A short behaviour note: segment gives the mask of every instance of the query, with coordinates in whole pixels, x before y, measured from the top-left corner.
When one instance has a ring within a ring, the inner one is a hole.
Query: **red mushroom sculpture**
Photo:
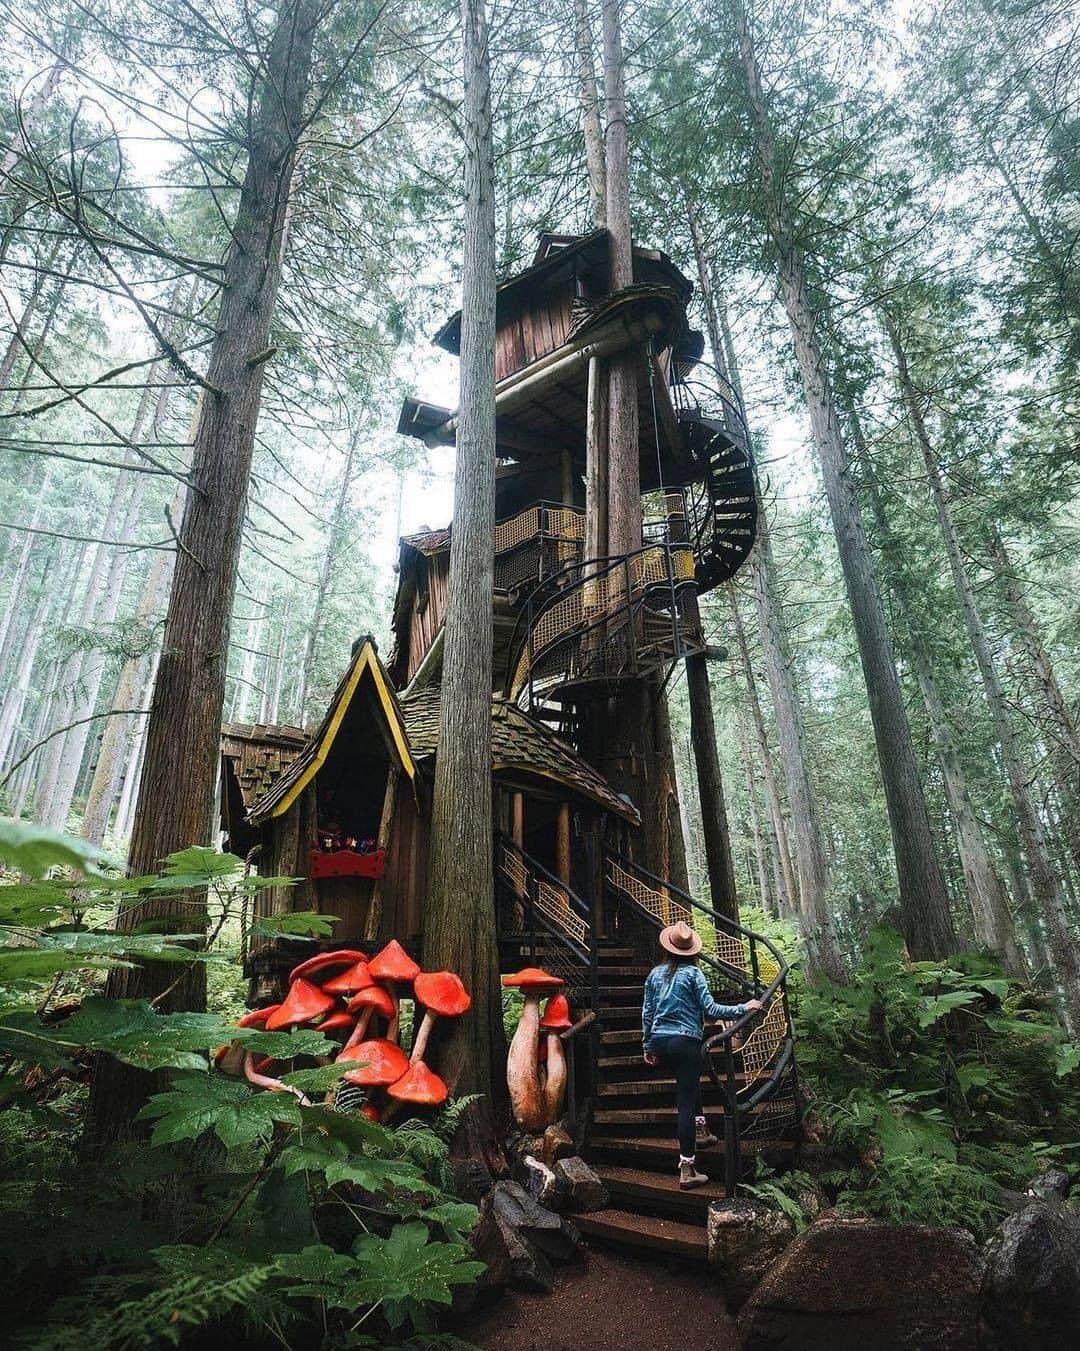
[[[336,995],[352,995],[375,984],[369,973],[369,964],[366,958],[353,964],[344,971],[321,983],[321,987],[325,993]]]
[[[540,1030],[546,1034],[546,1076],[542,1090],[545,1124],[554,1124],[560,1116],[567,1083],[567,1060],[559,1033],[573,1026],[567,997],[561,993],[554,995],[549,999],[540,1022]]]
[[[274,1031],[309,1023],[332,1011],[337,1007],[335,999],[307,980],[301,977],[293,981],[284,1000],[266,1020],[265,1027],[267,1031]]]
[[[539,1033],[539,1003],[542,996],[557,992],[564,983],[561,979],[535,967],[528,967],[517,973],[502,977],[503,986],[520,988],[524,996],[524,1007],[508,1052],[507,1065],[507,1082],[514,1119],[523,1130],[532,1131],[541,1129],[545,1125],[543,1097],[539,1077],[538,1055]]]
[[[406,1073],[388,1087],[387,1094],[398,1103],[409,1103],[425,1106],[440,1106],[448,1097],[448,1088],[444,1081],[426,1066],[422,1060],[417,1060],[411,1063]]]
[[[349,967],[358,962],[367,962],[366,954],[357,950],[340,949],[318,953],[302,962],[290,972],[289,980],[290,984],[301,978],[310,979],[340,967]]]
[[[357,993],[349,1002],[347,1009],[349,1014],[358,1017],[355,1029],[345,1045],[349,1046],[364,1041],[372,1015],[376,1013],[390,1021],[395,1017],[396,1009],[394,1002],[388,993],[381,987],[373,984]]]
[[[359,1062],[357,1068],[346,1072],[343,1077],[351,1083],[368,1087],[390,1085],[403,1076],[409,1069],[408,1057],[400,1047],[386,1039],[373,1039],[347,1047],[335,1060],[339,1064],[350,1061]]]
[[[429,973],[420,972],[414,979],[414,993],[416,1001],[424,1006],[424,1017],[415,1036],[410,1061],[414,1063],[421,1061],[425,1053],[433,1026],[438,1017],[454,1017],[462,1015],[471,1005],[471,999],[459,977],[449,970]]]
[[[391,940],[369,963],[368,970],[372,980],[385,984],[396,1008],[387,1035],[389,1040],[396,1041],[398,1033],[398,1008],[399,1000],[397,985],[411,983],[420,972],[420,967],[406,952],[397,940]]]

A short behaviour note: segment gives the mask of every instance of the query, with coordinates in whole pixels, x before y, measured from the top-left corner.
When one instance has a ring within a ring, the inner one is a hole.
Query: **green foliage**
[[[860,1160],[837,1184],[839,1203],[891,1218],[963,1225],[982,1235],[1001,1213],[1001,1188],[1020,1188],[1040,1166],[1052,1162],[1072,1170],[1077,1163],[1070,1144],[1080,1135],[1080,1079],[1075,1051],[1029,990],[1012,982],[986,958],[971,953],[943,962],[907,962],[901,937],[890,929],[875,930],[849,986],[817,985],[801,993],[797,1022],[800,1065],[813,1091],[812,1106],[831,1143]]]

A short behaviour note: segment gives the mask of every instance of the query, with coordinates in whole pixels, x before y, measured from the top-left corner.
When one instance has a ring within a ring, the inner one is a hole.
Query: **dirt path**
[[[577,1269],[560,1271],[554,1293],[549,1296],[509,1292],[488,1310],[471,1316],[453,1331],[484,1351],[638,1351],[686,1351],[686,1347],[712,1351],[737,1351],[738,1339],[733,1321],[726,1313],[722,1294],[708,1269],[687,1267],[671,1269],[661,1260],[652,1262],[595,1249],[587,1254],[587,1264]]]

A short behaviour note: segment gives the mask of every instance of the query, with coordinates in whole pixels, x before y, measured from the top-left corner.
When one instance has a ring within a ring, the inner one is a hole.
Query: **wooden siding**
[[[418,577],[409,619],[408,640],[408,658],[404,683],[411,681],[441,628],[445,614],[448,588],[449,549],[442,553],[428,557],[419,566],[425,575]]]
[[[497,328],[495,360],[496,379],[501,380],[564,344],[569,336],[573,293],[571,284],[568,280],[564,286],[533,298],[502,320]]]

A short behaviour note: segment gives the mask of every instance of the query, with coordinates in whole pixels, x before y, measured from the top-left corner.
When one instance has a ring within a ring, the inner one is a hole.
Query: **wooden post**
[[[561,488],[560,490],[561,500],[565,505],[574,506],[575,491],[572,456],[569,449],[563,448],[560,453]]]
[[[511,800],[512,819],[511,824],[511,835],[514,843],[519,849],[523,849],[524,831],[524,803],[522,791],[514,791]]]
[[[385,851],[389,844],[391,826],[395,810],[400,774],[395,766],[389,768],[381,816],[376,841],[376,849]],[[373,885],[369,907],[364,926],[363,936],[365,940],[373,941],[379,939],[382,920],[385,868],[384,875],[376,879]]]
[[[725,801],[717,748],[706,655],[696,652],[685,658],[692,741],[696,766],[703,833],[713,908],[733,920],[738,921],[738,904]]]
[[[567,886],[571,886],[571,824],[570,807],[568,802],[561,802],[558,809],[556,843],[556,873]]]
[[[604,556],[607,551],[607,479],[606,434],[607,386],[606,371],[599,358],[591,357],[588,364],[586,426],[586,526],[585,559],[592,559]]]

